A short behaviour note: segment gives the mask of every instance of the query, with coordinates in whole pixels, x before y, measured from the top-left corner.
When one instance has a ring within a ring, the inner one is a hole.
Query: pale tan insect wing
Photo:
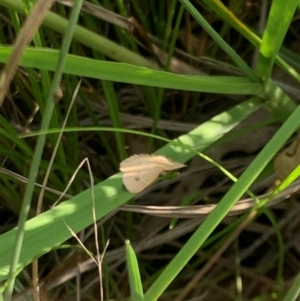
[[[176,162],[172,161],[163,156],[147,155],[134,155],[122,161],[120,165],[120,169],[123,173],[123,183],[127,190],[133,193],[137,193],[143,190],[157,179],[160,174],[167,170],[172,170],[184,167],[186,165]]]
[[[154,164],[158,164],[163,167],[165,171],[175,170],[181,168],[185,167],[186,165],[183,164],[178,162],[173,161],[169,159],[164,156],[161,155],[159,156],[150,155],[149,157],[149,161]]]
[[[126,188],[129,192],[136,193],[138,193],[142,191],[152,183],[156,180],[162,171],[163,170],[158,167],[151,167],[153,168],[148,168],[143,170],[139,170],[134,172],[124,173],[123,178],[123,183]]]
[[[124,160],[120,163],[120,170],[123,172],[127,172],[133,170],[139,169],[141,165],[142,166],[147,166],[149,163],[147,159],[150,156],[148,155],[134,155]]]
[[[123,183],[127,190],[133,193],[139,193],[156,180],[159,175],[163,170],[162,168],[148,161],[149,155],[134,155],[121,162],[120,166],[120,170],[124,173],[123,176]]]

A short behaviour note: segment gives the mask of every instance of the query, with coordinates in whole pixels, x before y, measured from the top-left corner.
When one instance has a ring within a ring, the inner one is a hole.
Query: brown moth
[[[142,154],[138,155],[134,155],[126,159],[120,163],[120,169],[123,173],[123,183],[129,192],[135,193],[139,193],[147,187],[152,183],[162,174],[166,171],[169,171],[185,167],[185,165],[181,163],[172,161],[164,156],[158,155],[153,155]]]

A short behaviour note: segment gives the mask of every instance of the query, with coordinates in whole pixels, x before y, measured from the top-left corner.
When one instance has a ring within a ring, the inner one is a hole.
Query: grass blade
[[[260,53],[257,71],[258,76],[262,78],[269,78],[276,57],[282,44],[287,31],[291,23],[296,9],[299,1],[293,0],[273,0],[271,8],[269,15],[267,26],[264,32],[262,42],[260,48]],[[280,19],[280,27],[278,22]]]
[[[144,301],[142,284],[139,270],[138,263],[135,253],[131,245],[129,240],[125,241],[126,252],[126,256],[127,266],[129,277],[130,286],[131,294],[131,300],[134,301]]]
[[[25,235],[25,224],[29,214],[30,206],[34,190],[36,180],[46,139],[46,135],[41,135],[38,140],[35,151],[29,175],[29,181],[25,193],[21,209],[17,230],[15,234],[15,244],[13,249],[11,263],[8,278],[8,285],[4,295],[4,300],[11,300],[11,297],[14,285],[14,280],[17,269]],[[42,129],[48,129],[55,103],[53,97],[58,89],[61,79],[66,57],[72,38],[74,30],[80,11],[82,1],[77,1],[72,11],[70,19],[70,26],[63,40],[60,59],[57,64],[57,69],[53,81],[51,89],[48,96],[46,108],[47,115],[46,113],[42,122]]]
[[[223,198],[215,209],[208,216],[203,223],[194,233],[189,240],[183,247],[172,261],[153,284],[145,294],[145,300],[157,300],[167,287],[183,268],[191,258],[195,254],[217,226],[227,214],[231,208],[238,200],[254,181],[266,166],[271,159],[278,152],[285,142],[281,137],[290,137],[294,131],[298,129],[300,125],[299,115],[300,113],[300,105],[294,112],[286,122],[273,137],[265,147],[254,160],[238,180]]]
[[[80,231],[93,223],[92,214],[92,208],[91,189],[89,189],[64,202],[56,207],[26,222],[25,227],[25,232],[22,252],[20,256],[18,267],[22,267],[28,264],[35,258],[49,251],[63,242],[68,239],[71,235],[65,224],[69,225],[75,233]],[[215,117],[189,133],[178,138],[179,142],[199,151],[203,150],[216,141],[254,111],[259,108],[260,100],[254,99],[239,105],[234,108]],[[103,217],[131,199],[134,195],[124,190],[120,172],[94,187],[95,200],[96,198],[95,209],[98,219]],[[14,246],[14,239],[17,229],[15,228],[0,236],[0,245],[3,246],[0,250],[0,281],[7,279],[9,258]],[[185,162],[193,157],[195,154],[187,150],[182,151],[182,147],[169,143],[158,151],[157,154],[163,154],[172,159],[179,162]],[[49,233],[46,237],[45,233]]]

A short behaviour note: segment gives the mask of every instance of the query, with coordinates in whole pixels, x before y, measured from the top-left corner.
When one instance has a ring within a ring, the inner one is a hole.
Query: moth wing
[[[160,156],[143,154],[141,155],[134,155],[124,160],[120,164],[120,169],[123,173],[123,183],[127,190],[133,193],[139,193],[147,187],[157,179],[159,175],[168,170],[173,170],[184,167],[186,165],[176,162],[172,161],[163,156]]]
[[[169,159],[164,156],[160,155],[154,156],[156,155],[150,155],[148,159],[148,161],[152,163],[160,166],[166,171],[168,171],[173,170],[185,167],[187,165],[181,164],[183,163],[176,162]]]
[[[124,172],[123,177],[123,183],[126,188],[129,192],[136,193],[138,193],[142,191],[157,179],[159,175],[163,172],[163,169],[154,166],[150,167],[150,166],[146,169],[141,169],[129,172]]]
[[[143,169],[148,168],[148,165],[154,165],[161,168],[166,171],[171,170],[173,170],[185,167],[186,165],[183,164],[178,162],[173,161],[161,155],[155,155],[142,154],[138,155],[134,155],[124,160],[120,163],[120,170],[124,172],[134,169]]]
[[[124,160],[120,163],[120,171],[125,172],[130,172],[136,170],[141,170],[149,168],[150,165],[152,167],[151,161],[150,163],[149,159],[150,155],[134,155]]]

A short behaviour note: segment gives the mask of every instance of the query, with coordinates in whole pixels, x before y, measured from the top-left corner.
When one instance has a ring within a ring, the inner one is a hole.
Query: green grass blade
[[[240,20],[219,0],[203,0],[209,8],[216,12],[219,16],[234,28],[238,31],[254,45],[259,46],[261,42],[261,39],[251,30]]]
[[[93,223],[92,212],[92,204],[91,189],[89,189],[64,202],[56,207],[26,222],[24,239],[22,252],[20,256],[19,267],[22,267],[28,264],[35,258],[47,252],[67,240],[71,235],[65,224],[69,225],[75,233],[80,231]],[[259,99],[253,99],[231,109],[217,116],[185,135],[178,137],[180,143],[199,151],[203,150],[220,138],[254,111],[259,108],[260,103]],[[120,173],[119,173],[93,187],[96,201],[95,208],[97,219],[100,219],[120,206],[131,199],[134,195],[124,190]],[[7,278],[10,257],[14,246],[14,239],[17,229],[13,229],[0,236],[0,256],[0,281]],[[193,157],[195,154],[187,150],[182,151],[182,147],[169,143],[155,153],[159,154],[163,154],[172,159],[179,162],[185,162]]]
[[[138,262],[134,251],[131,245],[129,240],[126,240],[125,242],[126,256],[127,266],[129,278],[131,294],[131,300],[134,301],[144,301],[142,284],[139,269]]]
[[[267,25],[263,35],[262,42],[260,48],[260,54],[258,63],[257,74],[260,78],[269,78],[276,57],[283,42],[284,38],[291,23],[296,9],[298,4],[298,0],[273,0],[271,8]]]
[[[294,281],[291,287],[286,295],[283,300],[284,301],[292,301],[297,300],[297,298],[300,294],[300,273],[298,273],[298,274],[294,280]]]
[[[167,72],[154,70],[123,63],[110,62],[90,59],[72,55],[68,55],[67,61],[64,70],[65,73],[81,76],[89,77],[118,82],[123,82],[149,86],[200,92],[251,95],[259,95],[262,91],[262,85],[258,83],[253,83],[253,81],[247,78],[224,76],[205,76],[183,75],[175,74]],[[58,57],[60,51],[45,49],[27,49],[24,54],[21,64],[22,66],[42,69],[54,71]],[[6,62],[11,51],[10,47],[0,47],[0,62]]]
[[[8,278],[8,286],[4,293],[4,300],[11,300],[14,284],[14,279],[16,271],[18,268],[19,260],[21,253],[25,232],[25,224],[29,214],[31,201],[33,196],[35,184],[46,139],[46,135],[41,135],[38,139],[32,162],[31,168],[29,174],[29,179],[21,209],[17,230],[14,239],[15,242],[13,252],[8,255],[12,255]],[[59,87],[61,79],[67,52],[71,43],[74,30],[80,11],[82,1],[77,1],[72,10],[69,27],[62,43],[61,55],[57,65],[57,69],[53,81],[51,89],[48,96],[46,107],[47,110],[42,122],[42,130],[48,129],[51,119],[55,104],[53,97]]]
[[[6,119],[1,115],[0,116],[0,135],[6,138],[14,144],[18,146],[19,147],[21,151],[23,156],[30,158],[32,157],[32,154],[33,152],[26,142],[19,139],[18,139],[16,130],[12,127],[12,125],[8,123]]]
[[[136,65],[143,66],[151,68],[158,69],[157,64],[150,61],[137,54],[98,34],[77,25],[74,34],[73,38],[74,40],[95,50],[114,60],[119,61],[125,62]],[[68,20],[54,13],[49,12],[44,21],[43,24],[48,27],[62,34],[64,34],[68,25]],[[0,0],[0,4],[6,7],[16,11],[20,13],[24,14],[24,9],[21,0]]]
[[[102,81],[102,85],[106,100],[108,106],[113,127],[118,128],[122,128],[122,121],[119,112],[119,108],[117,98],[114,89],[113,83],[108,81]],[[125,139],[123,133],[117,132],[115,133],[116,143],[118,148],[119,158],[122,160],[126,158],[127,157],[126,150]]]
[[[289,96],[285,93],[270,79],[265,81],[264,88],[264,92],[265,92],[263,97],[265,101],[265,106],[268,110],[272,112],[273,116],[284,121],[288,118],[291,113],[295,110],[297,106],[295,102],[289,98]]]
[[[196,20],[212,38],[221,49],[227,53],[229,57],[233,60],[240,69],[247,76],[254,82],[258,82],[258,78],[257,77],[253,71],[244,61],[233,49],[233,48],[226,43],[221,37],[212,27],[202,16],[196,8],[191,4],[189,0],[180,0],[181,2],[190,13]]]
[[[235,29],[242,34],[242,36],[248,39],[254,46],[259,47],[262,41],[260,37],[256,34],[246,25],[231,12],[220,0],[203,0],[207,5],[211,9],[215,11],[218,15]],[[281,68],[291,76],[300,82],[300,78],[296,70],[287,64],[281,57],[277,56],[276,61]]]
[[[300,105],[294,112],[254,160],[239,179],[222,199],[218,205],[208,216],[200,227],[198,228],[172,261],[166,268],[145,294],[145,299],[150,301],[157,300],[172,281],[184,267],[191,258],[199,249],[217,226],[227,214],[233,206],[259,175],[269,162],[281,148],[285,141],[281,137],[289,137],[299,128],[300,124],[299,116],[300,112]]]

